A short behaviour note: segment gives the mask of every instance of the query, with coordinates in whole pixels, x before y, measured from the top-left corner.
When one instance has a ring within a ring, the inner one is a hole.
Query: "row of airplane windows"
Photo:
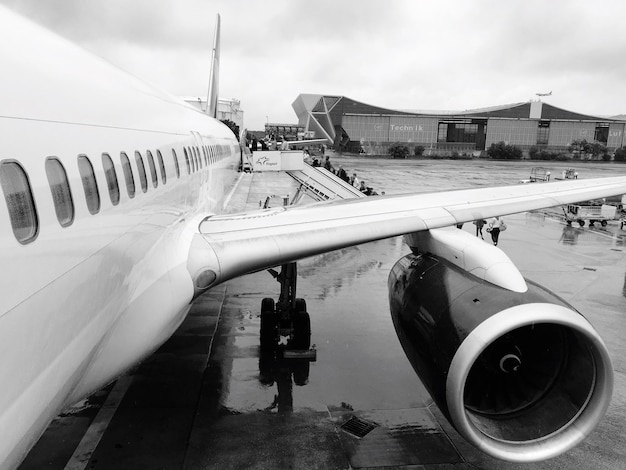
[[[21,244],[31,243],[39,234],[39,222],[34,197],[27,173],[19,162],[12,160],[5,160],[0,163],[0,182],[5,198],[14,235]],[[45,162],[45,169],[58,221],[62,227],[69,227],[74,221],[75,211],[72,193],[65,168],[58,157],[48,157]],[[224,145],[183,147],[183,151],[187,173],[189,175],[227,156],[231,147]],[[93,216],[100,211],[100,196],[93,166],[89,158],[81,153],[76,159],[88,210]],[[103,153],[101,159],[111,203],[115,206],[120,203],[120,191],[116,169],[112,159],[108,153]],[[120,162],[129,199],[135,198],[136,188],[130,159],[125,152],[120,152]],[[141,152],[135,150],[134,157],[142,193],[148,192],[148,176]],[[146,155],[152,186],[157,189],[159,183],[156,164],[151,151],[147,150]],[[167,176],[166,166],[161,151],[157,149],[156,154],[162,185],[167,183]],[[177,152],[172,147],[171,152],[177,180],[181,175]]]

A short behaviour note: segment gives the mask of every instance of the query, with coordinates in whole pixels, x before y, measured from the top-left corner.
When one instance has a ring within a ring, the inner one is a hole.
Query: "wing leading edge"
[[[548,183],[537,185],[520,185],[420,194],[388,196],[328,202],[306,206],[271,209],[242,214],[214,216],[202,220],[190,257],[201,253],[200,259],[195,259],[192,275],[199,272],[210,273],[208,284],[213,285],[241,275],[322,253],[375,240],[421,231],[446,227],[479,219],[522,212],[626,193],[626,177],[607,178]]]

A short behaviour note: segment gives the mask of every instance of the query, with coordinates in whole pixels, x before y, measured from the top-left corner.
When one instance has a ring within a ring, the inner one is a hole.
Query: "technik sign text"
[[[402,125],[390,124],[390,131],[395,132],[406,132],[408,131],[413,132],[417,131],[418,132],[423,132],[424,130],[422,125]]]

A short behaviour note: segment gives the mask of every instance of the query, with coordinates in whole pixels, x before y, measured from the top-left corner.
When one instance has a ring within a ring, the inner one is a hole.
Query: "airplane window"
[[[195,154],[199,165],[199,168],[202,168],[203,166],[202,158],[199,151],[198,147],[197,146],[193,148]]]
[[[187,168],[187,172],[189,175],[191,171],[190,168],[189,155],[188,157],[187,151],[184,147],[183,149],[185,158]]]
[[[115,205],[119,204],[120,198],[120,193],[117,176],[113,162],[111,158],[108,154],[104,153],[102,155],[102,163],[107,183],[109,193],[112,204]]]
[[[147,182],[147,178],[144,164],[140,152],[136,151],[135,150],[135,155],[136,163],[138,168],[141,186],[143,192],[145,193],[146,192],[148,187]]]
[[[188,147],[187,149],[190,157],[191,162],[192,172],[195,173],[197,165],[194,158],[195,156],[192,151],[191,148]]]
[[[154,188],[157,188],[158,184],[158,181],[156,169],[153,157],[151,152],[148,149],[147,154],[147,158],[149,166],[151,178]]]
[[[171,149],[175,167],[175,169],[177,178],[180,178],[180,170],[178,161],[176,153],[174,149],[173,148]]]
[[[192,167],[194,168],[194,172],[198,170],[198,166],[197,157],[193,149],[194,148],[189,147],[188,149],[192,160]]]
[[[161,152],[157,149],[156,151],[159,164],[161,177],[163,184],[166,184],[166,172],[164,163],[163,158]]]
[[[62,164],[57,158],[49,157],[45,163],[45,168],[49,184],[57,218],[61,226],[66,227],[72,224],[74,219],[74,206],[67,176],[66,172]]]
[[[100,199],[94,172],[93,167],[87,156],[83,155],[78,155],[78,166],[85,194],[86,201],[89,212],[93,215],[98,213],[100,209]]]
[[[130,161],[126,153],[122,152],[120,154],[120,160],[121,162],[129,198],[134,198],[135,192],[135,184],[131,166]]]
[[[16,162],[9,161],[5,161],[0,164],[0,185],[3,191],[9,214],[13,231],[16,238],[20,243],[25,244],[31,242],[36,238],[38,231],[38,219],[31,189],[27,175],[21,165]]]

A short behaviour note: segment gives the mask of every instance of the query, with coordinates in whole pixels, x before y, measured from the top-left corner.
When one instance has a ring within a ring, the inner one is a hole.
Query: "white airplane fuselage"
[[[240,155],[237,140],[227,127],[170,96],[127,75],[65,41],[4,11],[0,13],[0,51],[4,69],[0,89],[0,125],[1,133],[0,164],[18,163],[27,175],[36,210],[36,236],[20,243],[13,231],[8,207],[3,200],[0,206],[0,378],[0,469],[16,466],[54,417],[64,408],[114,379],[165,341],[183,320],[195,292],[187,266],[189,241],[202,216],[223,211],[224,198],[236,181]],[[72,223],[63,227],[56,215],[46,164],[49,157],[60,161],[68,177],[74,211]],[[94,169],[99,195],[99,210],[89,210],[77,159],[86,155]],[[112,159],[119,187],[119,203],[103,169],[103,153]],[[122,152],[130,159],[135,189],[131,198],[122,166]],[[144,192],[135,151],[145,166],[147,186]],[[177,172],[172,150],[176,153],[179,168]],[[152,173],[148,150],[155,165]]]

